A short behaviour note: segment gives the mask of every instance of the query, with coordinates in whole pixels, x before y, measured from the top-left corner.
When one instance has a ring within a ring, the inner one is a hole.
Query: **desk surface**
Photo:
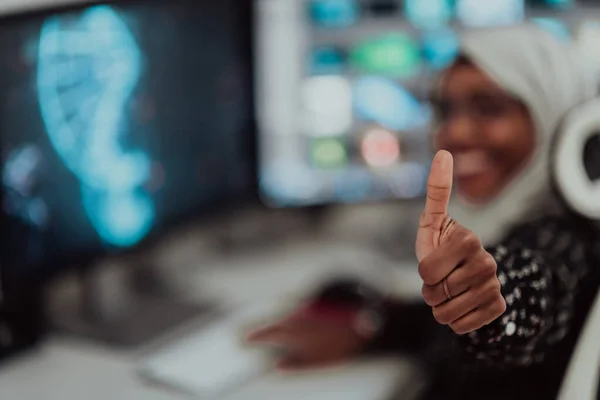
[[[82,343],[52,338],[37,351],[17,359],[0,371],[0,398],[10,400],[100,400],[113,399],[136,400],[179,400],[185,396],[144,385],[135,372],[136,357]],[[305,295],[323,277],[336,273],[373,274],[373,263],[381,262],[359,249],[328,245],[306,245],[254,257],[231,258],[203,268],[197,272],[198,292],[203,299],[210,297],[234,307],[253,301]],[[414,383],[417,371],[408,361],[396,359],[354,363],[339,371],[316,373],[294,376],[283,376],[272,373],[251,382],[229,396],[226,400],[260,400],[284,397],[289,400],[382,400],[388,398],[401,384]],[[398,286],[408,290],[411,296],[420,292],[415,268],[414,273],[404,271],[405,277],[397,277]]]
[[[181,400],[189,397],[166,390],[145,385],[139,380],[134,368],[134,359],[116,353],[55,338],[49,340],[41,349],[8,363],[0,374],[0,398],[10,400],[108,400]],[[269,398],[285,398],[289,400],[350,400],[387,399],[396,389],[397,384],[415,377],[411,366],[400,360],[378,360],[371,362],[358,363],[345,367],[344,373],[316,373],[303,376],[281,376],[271,374],[252,382],[223,400],[263,400]]]
[[[146,387],[136,380],[133,370],[133,363],[125,357],[87,346],[51,339],[39,349],[7,364],[0,373],[0,398],[13,400],[89,400],[124,399],[131,400],[177,400],[178,398],[165,392]]]

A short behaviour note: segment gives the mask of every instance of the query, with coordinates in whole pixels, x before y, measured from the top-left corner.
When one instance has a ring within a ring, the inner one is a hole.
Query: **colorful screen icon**
[[[361,153],[366,163],[372,167],[379,168],[391,166],[400,161],[400,146],[398,138],[391,132],[385,129],[378,127],[368,130],[362,139],[361,148]]]
[[[425,29],[438,29],[448,24],[453,15],[453,0],[405,0],[405,16],[411,23],[417,27]]]
[[[353,86],[353,105],[356,116],[365,121],[373,122],[395,131],[408,131],[426,126],[430,120],[430,113],[427,108],[416,100],[413,95],[392,79],[374,76],[359,78]]]
[[[459,40],[457,34],[451,29],[440,30],[424,33],[423,38],[423,58],[435,69],[443,69],[452,63],[455,59],[459,51]]]
[[[457,5],[457,16],[461,23],[470,27],[482,27],[497,26],[519,24],[524,20],[525,6],[524,0],[458,0]]]
[[[409,35],[399,33],[395,34],[391,34],[361,43],[350,53],[350,60],[353,66],[359,70],[364,72],[402,78],[409,78],[415,75],[418,71],[420,64],[420,53],[419,46]]]
[[[346,58],[344,52],[340,49],[333,46],[322,46],[313,50],[310,59],[309,73],[312,75],[326,75],[341,74],[344,72],[346,64]]]
[[[350,84],[346,78],[339,76],[320,76],[316,77],[307,78],[303,84],[302,91],[303,127],[307,134],[315,136],[334,136],[342,134],[350,129],[353,121],[352,108],[352,92]]]
[[[359,16],[359,7],[356,0],[312,0],[309,5],[310,9],[310,16],[313,23],[321,27],[334,28],[343,28],[351,26],[356,23]]]
[[[347,152],[346,147],[342,139],[338,138],[318,138],[312,140],[310,144],[310,157],[313,165],[322,169],[342,168],[347,162]]]

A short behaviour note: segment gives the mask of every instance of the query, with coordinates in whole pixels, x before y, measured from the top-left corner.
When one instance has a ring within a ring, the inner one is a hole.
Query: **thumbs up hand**
[[[493,257],[485,251],[478,237],[471,231],[461,226],[449,216],[447,211],[452,189],[453,173],[453,158],[447,151],[440,151],[434,159],[427,184],[427,197],[425,209],[420,219],[416,243],[416,252],[419,263],[419,273],[423,281],[422,294],[427,304],[432,307],[434,316],[440,324],[449,325],[456,333],[461,335],[475,331],[492,322],[502,315],[506,309],[505,301],[501,293],[501,286],[496,274],[496,263]]]

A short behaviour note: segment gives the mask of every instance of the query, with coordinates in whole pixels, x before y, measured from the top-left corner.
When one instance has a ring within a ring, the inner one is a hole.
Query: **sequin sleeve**
[[[459,338],[460,347],[464,349],[467,355],[485,363],[496,365],[528,365],[542,361],[549,350],[568,334],[575,307],[575,299],[582,282],[589,272],[591,260],[596,259],[595,246],[587,235],[569,221],[549,219],[531,225],[514,233],[503,244],[487,249],[494,257],[498,266],[498,276],[507,305],[507,309],[503,316],[480,330]]]

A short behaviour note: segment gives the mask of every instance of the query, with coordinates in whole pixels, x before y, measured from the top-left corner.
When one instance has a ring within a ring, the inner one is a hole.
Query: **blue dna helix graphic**
[[[39,40],[37,82],[40,110],[50,142],[64,164],[79,180],[84,209],[92,225],[104,242],[119,247],[131,246],[142,240],[150,231],[155,217],[154,204],[148,193],[142,189],[150,176],[152,162],[144,152],[126,150],[121,146],[122,135],[127,134],[126,108],[141,75],[142,55],[137,43],[122,17],[108,5],[92,6],[75,18],[49,17],[42,26]]]

